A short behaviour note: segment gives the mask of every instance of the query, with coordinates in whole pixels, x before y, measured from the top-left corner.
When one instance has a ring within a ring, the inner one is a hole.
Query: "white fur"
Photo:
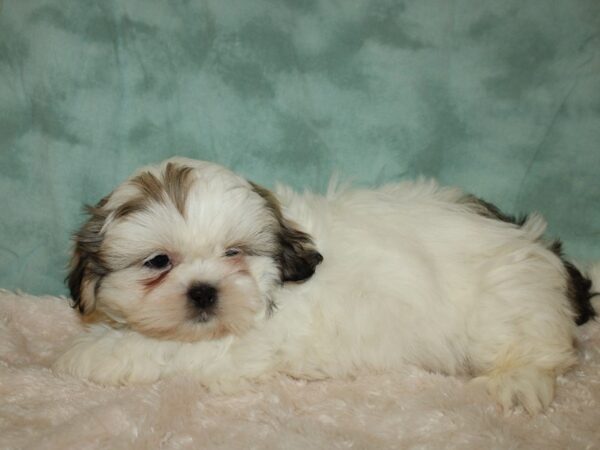
[[[283,214],[311,236],[324,259],[312,277],[303,283],[276,284],[273,264],[267,258],[247,257],[251,278],[247,279],[253,311],[243,317],[241,331],[188,342],[152,338],[127,328],[119,329],[97,324],[77,339],[55,364],[55,369],[106,384],[149,382],[181,372],[193,373],[207,387],[227,390],[239,388],[243,383],[280,373],[306,379],[351,376],[366,371],[387,371],[411,364],[449,374],[469,374],[487,383],[490,392],[506,409],[520,403],[532,414],[541,410],[552,400],[555,377],[576,363],[573,314],[566,295],[566,274],[560,259],[546,248],[541,238],[546,225],[541,217],[535,214],[521,227],[478,215],[458,200],[464,195],[457,189],[442,188],[430,180],[388,185],[375,190],[330,189],[327,195],[299,194],[286,187],[277,188],[276,196],[283,205]],[[133,223],[107,226],[106,243],[115,253],[149,251],[158,229],[178,241],[187,265],[179,271],[180,285],[196,276],[224,277],[228,270],[216,256],[226,232],[260,239],[257,223],[268,219],[239,177],[217,166],[177,159],[179,163],[193,165],[201,178],[211,178],[210,192],[193,188],[186,220],[165,207],[158,207]],[[118,321],[127,322],[128,302],[137,297],[135,269],[125,269],[102,295]],[[278,306],[272,314],[266,314],[267,300],[257,302],[256,296],[273,298]],[[228,188],[241,183],[240,198],[223,194]],[[597,268],[593,280],[598,287],[600,278]],[[164,288],[173,296],[175,283]],[[140,300],[132,311],[147,304]]]

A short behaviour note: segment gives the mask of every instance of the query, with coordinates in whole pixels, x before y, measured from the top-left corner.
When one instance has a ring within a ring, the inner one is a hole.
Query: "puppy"
[[[486,382],[489,391],[506,410],[519,404],[532,414],[543,410],[553,399],[555,378],[575,364],[574,327],[596,316],[591,300],[600,286],[600,265],[584,274],[562,257],[560,243],[543,240],[546,223],[537,213],[519,220],[505,215],[492,205],[454,188],[444,188],[431,181],[403,182],[372,190],[330,189],[326,196],[296,192],[281,186],[273,193],[215,164],[175,157],[158,165],[141,169],[89,210],[89,218],[76,236],[68,282],[73,301],[89,325],[88,331],[74,340],[54,365],[55,370],[109,385],[150,382],[179,373],[193,374],[207,388],[236,389],[247,381],[265,379],[278,373],[306,379],[350,376],[365,371],[388,371],[410,364],[445,374],[467,374]]]

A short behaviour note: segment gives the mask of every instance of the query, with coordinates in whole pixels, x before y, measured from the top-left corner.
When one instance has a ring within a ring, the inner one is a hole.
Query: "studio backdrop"
[[[333,171],[357,184],[369,186],[424,175],[471,191],[511,213],[540,210],[550,222],[549,235],[562,237],[569,255],[579,260],[600,259],[600,3],[596,0],[418,0],[396,1],[372,0],[122,0],[118,1],[8,0],[0,1],[0,287],[38,294],[63,294],[70,235],[83,220],[82,204],[94,204],[139,166],[177,155],[219,162],[266,186],[279,181],[301,188],[323,191]]]

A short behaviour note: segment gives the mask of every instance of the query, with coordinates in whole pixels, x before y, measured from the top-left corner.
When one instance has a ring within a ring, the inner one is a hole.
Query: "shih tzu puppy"
[[[389,371],[410,364],[445,374],[467,374],[485,382],[490,393],[505,408],[521,405],[532,414],[543,410],[553,399],[555,378],[576,363],[574,328],[595,316],[592,299],[600,287],[600,265],[582,272],[562,257],[560,242],[543,239],[546,223],[537,213],[519,220],[501,213],[496,207],[458,189],[441,187],[431,181],[403,182],[372,190],[333,188],[324,196],[278,187],[274,193],[215,164],[175,157],[159,165],[141,169],[89,210],[89,219],[76,235],[68,281],[73,301],[90,326],[56,361],[55,370],[110,385],[149,382],[186,372],[210,388],[230,389],[280,373],[305,379],[348,376],[367,371]]]

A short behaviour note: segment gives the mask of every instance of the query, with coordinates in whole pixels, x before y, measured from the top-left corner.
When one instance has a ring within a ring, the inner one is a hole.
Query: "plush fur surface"
[[[48,368],[65,343],[81,331],[80,320],[64,298],[35,297],[0,290],[0,449],[140,449],[153,448],[176,449],[214,449],[249,448],[272,449],[344,448],[361,449],[386,448],[535,449],[597,449],[600,437],[600,323],[593,321],[577,329],[581,364],[558,380],[555,400],[545,413],[532,417],[520,409],[509,415],[502,413],[484,389],[461,378],[434,374],[412,367],[392,373],[362,375],[356,378],[306,382],[280,376],[235,394],[212,394],[184,374],[152,384],[121,387],[103,387],[69,376],[57,376]]]

